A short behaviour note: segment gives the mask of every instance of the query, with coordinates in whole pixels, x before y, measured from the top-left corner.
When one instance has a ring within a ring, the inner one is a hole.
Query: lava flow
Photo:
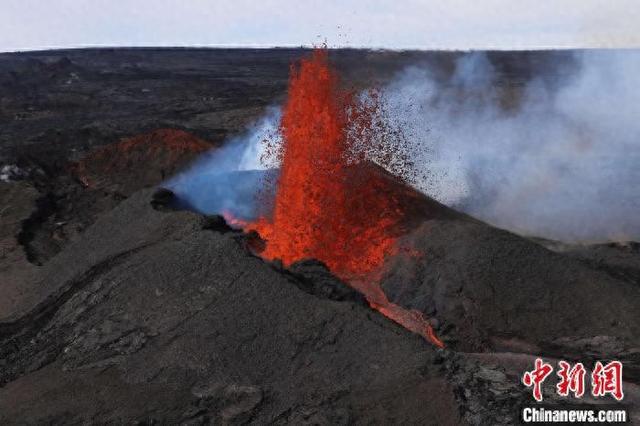
[[[436,337],[428,321],[416,311],[409,311],[389,302],[379,285],[376,276],[381,270],[386,257],[397,253],[396,238],[404,208],[395,195],[394,186],[379,167],[366,160],[376,142],[369,139],[376,125],[375,104],[365,102],[339,87],[338,75],[329,65],[327,49],[316,49],[310,58],[301,60],[297,67],[292,66],[287,100],[279,128],[284,142],[279,152],[275,153],[282,161],[272,216],[262,218],[244,227],[256,230],[267,243],[261,254],[266,259],[281,259],[286,266],[300,259],[313,258],[321,260],[335,273],[365,295],[371,306],[409,330],[420,334],[439,347],[444,345]],[[378,155],[378,158],[392,158],[394,155]]]

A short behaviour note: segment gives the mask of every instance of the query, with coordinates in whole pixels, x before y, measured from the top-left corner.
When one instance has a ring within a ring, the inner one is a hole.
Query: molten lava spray
[[[329,68],[326,50],[316,50],[310,59],[301,61],[298,69],[292,69],[288,97],[281,123],[281,130],[284,142],[281,154],[282,161],[272,222],[262,221],[255,226],[268,243],[263,255],[268,258],[280,258],[286,264],[305,258],[316,258],[322,260],[336,273],[345,279],[370,273],[381,266],[386,254],[394,250],[394,240],[389,234],[389,228],[398,221],[398,212],[388,208],[392,201],[374,189],[373,175],[364,171],[364,165],[351,164],[349,138],[347,134],[348,125],[356,110],[351,94],[339,90],[337,75]]]
[[[371,150],[373,141],[368,139],[376,127],[375,104],[360,101],[349,92],[340,89],[337,75],[329,66],[327,49],[316,49],[310,58],[301,60],[298,66],[291,69],[288,97],[283,114],[280,128],[284,142],[280,151],[275,153],[281,160],[281,168],[272,218],[260,219],[247,227],[258,231],[267,244],[261,255],[268,259],[281,259],[286,266],[300,259],[313,258],[321,260],[335,273],[364,294],[372,307],[410,330],[420,334],[438,346],[442,346],[424,317],[414,311],[408,311],[389,302],[377,281],[386,256],[397,253],[396,238],[403,213],[403,207],[396,197],[392,181],[373,164],[365,160],[365,153]]]

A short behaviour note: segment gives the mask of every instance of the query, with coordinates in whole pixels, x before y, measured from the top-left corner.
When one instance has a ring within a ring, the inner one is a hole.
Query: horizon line
[[[547,51],[594,50],[638,50],[640,46],[590,46],[546,45],[518,46],[510,47],[498,46],[440,47],[422,47],[418,46],[396,47],[353,45],[331,46],[325,46],[330,50],[366,50],[400,52],[458,52],[481,51],[502,51],[506,52]],[[9,50],[1,50],[0,54],[11,53],[35,53],[53,51],[100,49],[257,49],[261,50],[278,49],[314,49],[322,46],[311,44],[285,44],[279,45],[257,44],[202,44],[180,45],[120,45],[98,44],[80,44],[71,46],[45,46],[18,48],[13,48]]]

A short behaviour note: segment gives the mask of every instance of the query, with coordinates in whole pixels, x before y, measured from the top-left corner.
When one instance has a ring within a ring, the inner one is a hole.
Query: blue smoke
[[[266,114],[241,135],[229,140],[220,148],[212,150],[204,154],[189,168],[163,184],[165,188],[172,190],[178,197],[183,207],[206,214],[230,213],[235,217],[246,220],[252,220],[261,215],[269,214],[270,201],[274,196],[278,165],[276,159],[265,154],[268,143],[277,146],[280,142],[278,128],[281,114],[278,108],[273,107],[268,109]]]

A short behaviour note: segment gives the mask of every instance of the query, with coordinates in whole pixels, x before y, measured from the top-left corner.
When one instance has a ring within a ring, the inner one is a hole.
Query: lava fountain
[[[244,228],[256,230],[267,243],[260,255],[267,259],[281,259],[285,265],[306,258],[313,258],[323,261],[334,273],[364,294],[371,306],[408,329],[422,335],[435,345],[441,347],[442,343],[435,335],[428,321],[418,311],[409,311],[390,302],[378,284],[385,258],[398,253],[397,238],[403,214],[403,205],[396,196],[395,186],[381,168],[368,160],[373,151],[378,162],[393,159],[393,153],[379,151],[385,147],[374,137],[379,128],[378,108],[375,93],[365,101],[340,87],[337,73],[330,67],[327,49],[316,49],[311,56],[292,66],[286,103],[280,125],[283,143],[277,151],[271,153],[280,159],[281,165],[272,215],[246,224]]]

